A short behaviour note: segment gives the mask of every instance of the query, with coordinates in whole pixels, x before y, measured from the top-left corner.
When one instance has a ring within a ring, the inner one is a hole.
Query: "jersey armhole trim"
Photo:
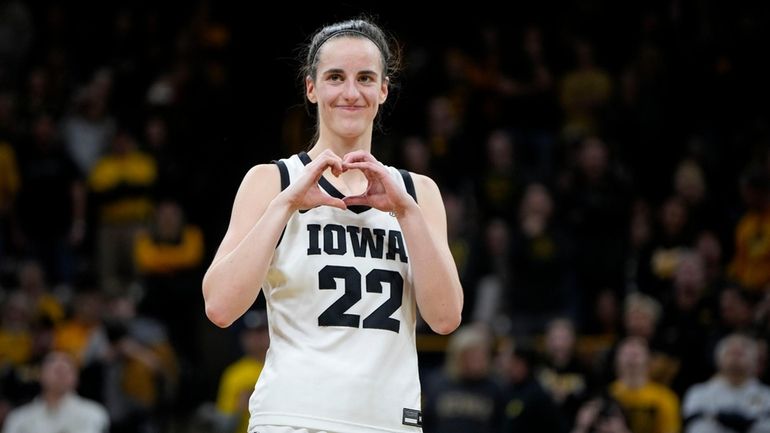
[[[285,163],[280,160],[273,160],[272,162],[276,164],[278,168],[280,173],[281,191],[285,190],[289,185],[290,182],[288,170]]]
[[[283,161],[279,160],[273,160],[272,162],[278,167],[280,175],[281,191],[283,191],[289,186],[290,180],[287,166]],[[286,227],[284,227],[275,248],[277,249],[280,245],[283,237],[285,233]]]
[[[416,194],[415,186],[410,172],[404,169],[398,169],[398,170],[402,176],[404,181],[405,187],[410,196],[417,202],[418,202]]]

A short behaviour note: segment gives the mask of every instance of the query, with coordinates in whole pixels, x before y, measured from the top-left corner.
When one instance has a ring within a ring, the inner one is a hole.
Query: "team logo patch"
[[[420,410],[410,409],[404,408],[403,413],[402,424],[411,426],[420,427],[422,426],[422,415]]]

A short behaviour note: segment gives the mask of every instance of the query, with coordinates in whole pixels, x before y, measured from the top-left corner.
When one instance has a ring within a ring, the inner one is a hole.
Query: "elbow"
[[[218,327],[223,328],[229,327],[235,320],[229,312],[229,310],[227,302],[222,302],[223,296],[215,296],[211,294],[211,288],[207,285],[207,280],[204,276],[203,291],[205,313],[208,320]]]
[[[207,301],[205,307],[205,312],[208,319],[215,325],[220,328],[227,328],[232,324],[234,320],[232,320],[224,309],[224,308],[213,305],[213,303]]]
[[[461,315],[458,311],[456,314],[448,315],[439,320],[429,324],[432,330],[436,333],[442,335],[447,335],[453,332],[460,326],[461,322]]]

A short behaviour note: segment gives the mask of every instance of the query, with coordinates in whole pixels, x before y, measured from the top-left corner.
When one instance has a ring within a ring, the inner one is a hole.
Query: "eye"
[[[343,81],[343,77],[342,74],[336,73],[331,73],[333,74],[329,74],[327,78],[330,81]]]
[[[358,77],[358,81],[365,84],[372,83],[375,81],[375,77],[369,74],[363,74]]]

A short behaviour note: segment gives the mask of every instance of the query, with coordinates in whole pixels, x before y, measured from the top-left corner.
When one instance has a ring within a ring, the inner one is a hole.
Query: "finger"
[[[377,162],[376,158],[370,153],[362,150],[359,150],[348,153],[343,158],[343,162],[357,162],[364,161]]]
[[[324,199],[322,202],[323,205],[325,205],[345,210],[347,209],[347,204],[343,199],[335,198],[330,196],[326,196],[329,198]]]
[[[362,171],[366,174],[368,172],[372,172],[380,174],[382,173],[382,166],[376,163],[367,161],[361,162],[347,162],[343,163],[343,167],[347,170],[354,169],[358,169]]]
[[[370,205],[367,195],[357,195],[355,196],[347,196],[342,199],[347,206],[364,205]]]

